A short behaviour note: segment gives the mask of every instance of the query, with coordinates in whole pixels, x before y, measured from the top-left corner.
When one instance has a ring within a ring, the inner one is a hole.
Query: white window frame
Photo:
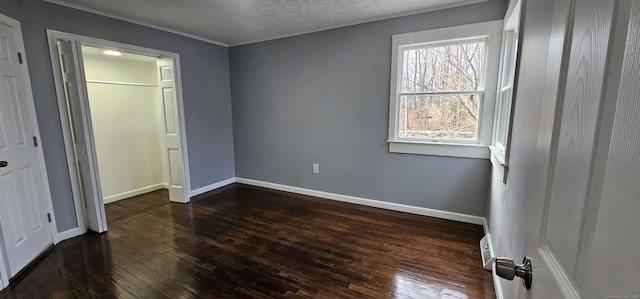
[[[520,48],[520,26],[521,4],[520,0],[512,1],[504,19],[503,38],[501,50],[500,67],[498,84],[496,94],[496,109],[494,119],[494,125],[492,143],[489,148],[496,162],[504,167],[508,167],[512,124],[512,114],[514,107],[515,100]]]
[[[491,154],[488,147],[492,140],[493,116],[495,109],[495,102],[500,56],[500,44],[503,27],[502,20],[470,24],[395,35],[392,38],[392,57],[390,91],[389,133],[388,140],[390,152],[399,153],[461,157],[472,158],[489,159]],[[400,120],[400,104],[402,72],[403,49],[422,44],[439,45],[477,41],[484,38],[486,45],[485,51],[484,88],[479,91],[481,95],[480,99],[477,137],[476,141],[436,139],[432,140],[426,139],[400,138],[399,134]]]

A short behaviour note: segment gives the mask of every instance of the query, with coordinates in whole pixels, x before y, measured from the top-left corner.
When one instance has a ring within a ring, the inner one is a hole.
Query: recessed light
[[[123,54],[119,51],[113,50],[106,50],[102,52],[106,55],[115,56],[120,56]]]

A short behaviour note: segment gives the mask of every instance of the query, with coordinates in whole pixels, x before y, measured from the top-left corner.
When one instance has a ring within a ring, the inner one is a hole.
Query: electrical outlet
[[[319,174],[319,164],[314,164],[316,163],[312,164],[312,170],[314,174]]]

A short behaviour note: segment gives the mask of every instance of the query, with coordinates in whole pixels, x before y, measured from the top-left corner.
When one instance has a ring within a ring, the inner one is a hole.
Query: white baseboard
[[[54,240],[54,244],[56,244],[62,241],[84,234],[88,231],[87,230],[83,230],[78,227],[74,228],[66,231],[60,232],[56,235]]]
[[[222,181],[218,182],[193,190],[190,191],[189,195],[190,197],[194,197],[205,193],[214,190],[228,185],[236,182],[236,178],[235,177]]]
[[[492,275],[493,279],[495,292],[496,296],[496,299],[504,299],[504,294],[503,294],[501,282],[502,282],[502,278],[498,277],[494,270],[493,272],[492,270]]]
[[[407,205],[357,197],[325,192],[273,183],[243,178],[236,178],[236,182],[244,184],[268,188],[283,191],[312,196],[339,201],[357,204],[391,210],[439,218],[458,221],[468,223],[483,225],[486,221],[484,217],[477,216],[445,211]]]
[[[482,222],[483,228],[485,235],[488,234],[489,234],[489,226],[487,221],[486,218],[483,217],[483,224]]]
[[[146,193],[162,189],[166,189],[168,187],[166,183],[157,184],[137,189],[117,194],[109,196],[103,198],[103,201],[105,204],[128,198]]]
[[[491,269],[495,293],[497,299],[504,299],[504,295],[502,287],[502,281],[500,277],[498,277],[494,270],[493,271],[494,267],[492,267],[492,271]],[[483,224],[485,229],[485,235],[489,235],[488,241],[492,254],[495,254],[493,240],[490,236],[491,236],[488,225],[485,218],[485,223]]]

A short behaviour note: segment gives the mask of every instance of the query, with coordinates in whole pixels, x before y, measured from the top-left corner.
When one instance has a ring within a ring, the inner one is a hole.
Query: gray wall
[[[401,33],[500,19],[505,14],[506,2],[498,0],[431,13],[399,18],[231,48],[229,68],[228,49],[184,37],[36,0],[2,0],[2,12],[20,20],[22,24],[38,117],[59,231],[76,227],[72,201],[45,30],[51,29],[179,53],[181,58],[192,185],[194,189],[235,176],[349,195],[475,215],[484,216],[489,182],[490,163],[486,160],[388,153],[387,142],[391,35]],[[320,163],[320,175],[311,174],[311,163]],[[232,119],[230,81],[233,94],[233,124]]]
[[[521,44],[522,48],[519,76],[513,123],[509,169],[507,184],[503,184],[502,167],[498,165],[492,166],[492,173],[491,192],[487,218],[496,256],[507,256],[519,262],[523,258],[526,230],[527,208],[533,195],[534,170],[536,153],[536,147],[545,79],[545,75],[550,33],[551,15],[553,4],[553,0],[542,0],[540,1],[528,1],[525,18],[524,37]],[[517,287],[521,280],[510,281],[499,279],[503,289],[504,298],[516,298]]]
[[[21,20],[20,15],[20,9],[19,2],[15,0],[0,0],[0,13],[10,17],[19,21]]]
[[[192,186],[192,190],[235,176],[233,160],[234,161],[228,57],[228,52],[226,48],[165,32],[84,12],[37,0],[10,0],[9,4],[21,3],[21,21],[38,118],[57,222],[59,231],[64,231],[76,226],[69,177],[67,169],[61,128],[45,29],[50,29],[178,53],[181,60],[184,101]]]
[[[240,177],[353,196],[475,215],[484,216],[490,176],[490,164],[488,160],[389,153],[387,145],[391,54],[391,35],[396,34],[499,19],[503,18],[507,2],[498,0],[447,10],[381,21],[231,48],[230,59],[233,105],[233,120],[236,175]],[[314,175],[311,171],[311,163],[320,163],[320,175]]]

